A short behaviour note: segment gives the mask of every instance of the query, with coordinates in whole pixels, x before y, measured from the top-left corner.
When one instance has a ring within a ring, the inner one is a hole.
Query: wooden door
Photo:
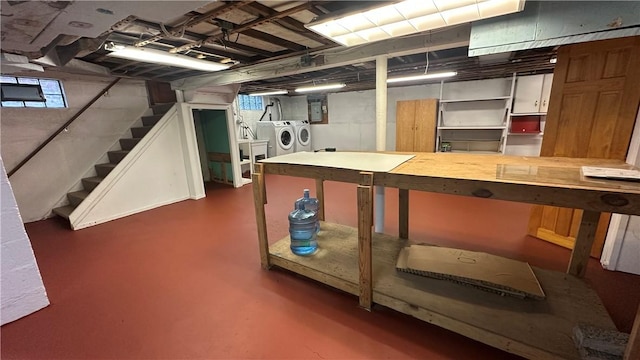
[[[152,81],[146,81],[146,85],[149,97],[149,101],[150,105],[160,104],[167,103],[173,103],[177,102],[175,91],[171,89],[171,85],[169,83]]]
[[[435,148],[435,132],[437,117],[437,99],[421,99],[423,100],[398,101],[396,109],[396,151],[423,152],[434,152]]]
[[[396,104],[396,151],[413,151],[415,142],[414,131],[415,123],[416,101],[398,101]]]
[[[640,100],[640,37],[636,36],[564,46],[560,48],[551,91],[551,96],[540,156],[557,156],[595,158],[604,158],[625,160]],[[570,248],[573,246],[582,214],[580,210],[543,206],[536,206],[532,211],[528,230],[530,235]],[[596,257],[600,256],[609,221],[610,214],[602,214],[596,232],[596,237],[591,255]]]

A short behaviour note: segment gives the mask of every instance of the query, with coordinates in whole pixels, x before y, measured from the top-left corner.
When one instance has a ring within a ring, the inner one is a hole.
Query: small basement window
[[[61,82],[54,79],[33,78],[4,76],[0,76],[1,100],[1,107],[53,108],[66,108],[67,104]]]
[[[264,97],[260,96],[238,95],[238,99],[239,105],[240,110],[263,110],[264,105],[263,104],[263,98]]]

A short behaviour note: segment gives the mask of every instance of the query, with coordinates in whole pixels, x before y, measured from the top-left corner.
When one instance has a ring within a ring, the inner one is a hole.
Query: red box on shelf
[[[540,117],[533,115],[531,116],[520,116],[511,118],[511,126],[510,133],[540,133]]]

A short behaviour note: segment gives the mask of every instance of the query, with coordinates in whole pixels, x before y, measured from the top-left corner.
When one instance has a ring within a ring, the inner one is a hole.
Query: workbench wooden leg
[[[399,189],[399,238],[404,239],[408,239],[409,233],[409,189]]]
[[[358,214],[358,238],[359,260],[359,305],[367,310],[371,310],[372,304],[372,238],[373,216],[373,173],[361,172],[361,182],[357,190]]]
[[[600,216],[600,212],[584,210],[581,222],[568,268],[567,273],[580,277],[584,277],[586,271],[591,249],[594,241],[596,230]]]
[[[624,356],[624,360],[629,360],[640,359],[640,307],[639,305],[633,326],[626,349]]]
[[[264,269],[269,269],[270,265],[269,258],[269,248],[266,224],[265,206],[266,202],[266,190],[263,169],[263,164],[256,164],[254,172],[252,176],[252,180],[254,200],[256,221],[258,236],[261,265]]]
[[[325,221],[324,202],[324,189],[323,184],[324,180],[322,179],[316,179],[316,199],[317,197],[319,203],[318,212],[318,217],[320,221]]]

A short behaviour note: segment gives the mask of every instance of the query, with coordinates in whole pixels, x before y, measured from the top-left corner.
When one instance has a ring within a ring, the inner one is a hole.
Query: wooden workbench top
[[[571,158],[553,157],[526,157],[516,156],[463,154],[453,153],[416,153],[414,157],[391,170],[389,174],[483,181],[505,183],[512,183],[563,187],[601,191],[619,191],[640,194],[640,183],[634,182],[588,178],[582,176],[580,170],[582,166],[598,166],[630,169],[634,167],[619,160],[603,159]]]

